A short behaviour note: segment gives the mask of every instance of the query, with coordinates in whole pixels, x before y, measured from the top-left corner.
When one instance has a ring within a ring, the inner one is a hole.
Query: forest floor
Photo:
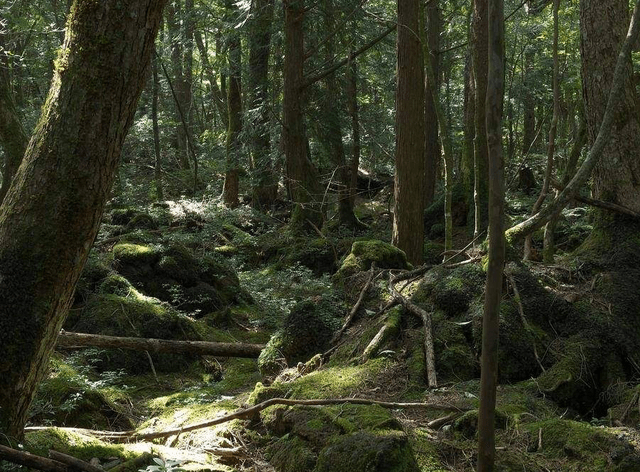
[[[437,379],[427,378],[424,321],[402,305],[392,306],[388,279],[411,270],[402,253],[389,246],[391,224],[384,191],[376,199],[359,202],[357,212],[367,229],[296,236],[286,233],[285,209],[267,216],[245,206],[229,211],[216,200],[166,202],[145,208],[110,207],[86,267],[64,330],[104,335],[267,345],[259,358],[228,358],[96,348],[58,349],[35,401],[23,448],[43,456],[51,448],[113,471],[281,471],[286,472],[471,471],[475,468],[481,325],[484,277],[482,245],[467,246],[471,239],[464,228],[457,229],[455,247],[460,250],[443,265],[442,224],[437,211],[427,212],[425,255],[428,269],[394,285],[401,295],[430,314]],[[514,261],[507,264],[501,315],[500,383],[497,405],[497,471],[640,471],[640,357],[634,358],[636,336],[631,315],[619,320],[619,304],[635,316],[638,305],[607,296],[618,279],[584,252],[585,239],[593,236],[585,208],[566,210],[558,230],[558,254],[553,264]],[[264,402],[270,406],[216,425],[180,432],[181,428],[223,417]],[[508,203],[511,221],[523,218],[531,203],[524,196]],[[362,301],[351,323],[337,336],[358,298]],[[105,438],[106,431],[131,431],[130,437]],[[151,440],[139,435],[169,431]],[[0,463],[0,470],[20,470],[7,463]],[[277,397],[296,404],[270,404]]]

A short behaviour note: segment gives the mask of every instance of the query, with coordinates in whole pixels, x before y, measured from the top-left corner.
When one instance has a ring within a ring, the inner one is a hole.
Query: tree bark
[[[581,46],[583,90],[588,141],[591,146],[594,142],[605,113],[609,91],[612,87],[616,62],[615,52],[619,50],[624,40],[629,17],[628,0],[609,0],[605,1],[583,0],[580,2],[581,28]],[[611,137],[603,152],[606,158],[599,161],[593,172],[593,196],[597,199],[618,204],[640,212],[640,160],[637,156],[640,145],[640,129],[638,100],[632,78],[632,68],[631,57],[627,54],[625,58],[624,81],[621,99],[614,118],[614,124]],[[603,213],[601,224],[606,225],[609,219]]]
[[[1,204],[7,192],[15,174],[21,162],[28,143],[28,137],[23,128],[16,106],[13,96],[11,87],[9,58],[5,50],[5,34],[0,26],[0,143],[4,150],[4,162],[2,174],[2,183],[0,187],[0,204]]]
[[[38,125],[0,212],[0,432],[3,437],[21,438],[29,407],[38,383],[46,371],[48,360],[72,299],[74,288],[98,230],[104,205],[108,197],[124,139],[133,119],[139,95],[144,85],[164,1],[132,0],[124,6],[117,0],[88,1],[76,0],[67,23],[67,36],[58,57],[50,91]]]
[[[160,86],[159,82],[158,65],[158,60],[155,56],[152,60],[152,124],[153,130],[154,152],[155,161],[154,172],[154,183],[156,190],[156,197],[157,201],[162,201],[164,197],[162,177],[162,163],[161,156],[160,137],[158,119],[158,112],[159,90]]]
[[[239,206],[239,156],[242,145],[239,138],[242,130],[242,106],[241,83],[241,43],[239,33],[235,30],[230,33],[228,44],[229,80],[227,104],[228,108],[228,123],[226,147],[226,169],[223,190],[223,200],[226,206],[233,208]],[[226,9],[230,12],[236,11],[232,3],[228,1]]]
[[[423,260],[424,226],[424,87],[415,84],[424,84],[424,62],[419,33],[420,2],[416,0],[398,0],[397,79],[396,106],[396,165],[394,195],[395,201],[392,241],[394,245],[404,251],[412,264],[420,265]]]
[[[351,119],[352,143],[352,154],[350,164],[350,198],[352,207],[354,206],[357,193],[357,181],[360,162],[361,146],[358,95],[358,70],[356,60],[352,59],[349,65],[348,73],[347,92],[348,108]]]
[[[475,84],[475,124],[476,128],[474,142],[474,205],[475,211],[474,238],[487,229],[488,213],[488,162],[486,116],[486,103],[488,64],[488,41],[487,37],[488,25],[488,9],[486,0],[475,0],[472,25],[473,33],[473,65]]]
[[[203,70],[206,77],[209,82],[209,91],[210,89],[211,100],[215,106],[225,129],[228,127],[228,114],[226,100],[222,93],[218,84],[215,72],[209,60],[208,53],[203,40],[202,35],[198,29],[194,33],[194,39],[200,55],[200,59],[202,63]]]
[[[269,103],[269,82],[268,78],[271,43],[271,28],[274,12],[274,0],[256,0],[253,4],[253,13],[250,28],[251,34],[249,40],[249,82],[250,106],[255,114],[252,125],[251,149],[251,163],[255,176],[252,204],[259,208],[269,208],[277,200],[278,178],[275,172],[270,154]]]
[[[426,50],[433,72],[433,77],[425,75],[425,207],[429,206],[434,199],[438,170],[441,159],[441,149],[438,131],[438,119],[435,107],[434,100],[438,93],[439,83],[439,53],[440,43],[439,38],[441,26],[439,0],[432,0],[426,6]]]
[[[151,353],[183,353],[224,357],[234,357],[257,358],[264,346],[259,344],[237,343],[223,343],[199,341],[181,341],[146,338],[119,337],[69,332],[61,332],[58,337],[57,346],[69,348],[80,347],[97,347],[113,349],[125,349],[139,351],[147,351]]]
[[[496,392],[498,368],[499,309],[502,296],[502,283],[505,255],[504,216],[504,163],[502,145],[502,124],[504,85],[504,7],[503,0],[489,0],[488,5],[488,64],[487,113],[486,117],[487,129],[489,165],[489,257],[485,293],[482,342],[480,403],[478,417],[478,472],[490,472],[494,471],[495,449],[495,433],[494,429]]]
[[[303,25],[305,9],[303,0],[284,0],[285,30],[284,93],[284,125],[283,129],[287,176],[289,189],[294,205],[289,226],[293,233],[313,230],[313,226],[321,228],[324,218],[324,206],[322,200],[323,195],[318,172],[307,154],[307,142],[304,122],[303,97],[304,35]]]

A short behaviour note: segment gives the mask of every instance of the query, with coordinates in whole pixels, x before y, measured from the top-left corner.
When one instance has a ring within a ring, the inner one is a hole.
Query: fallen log
[[[47,472],[70,472],[70,468],[65,464],[51,459],[36,455],[23,451],[0,445],[0,459],[5,460],[12,463]]]
[[[150,353],[179,353],[225,357],[257,358],[264,347],[262,344],[236,343],[225,343],[198,341],[182,341],[147,338],[119,337],[61,331],[58,338],[57,346],[66,348],[89,347],[98,347],[112,349],[126,349],[140,351],[146,351]]]

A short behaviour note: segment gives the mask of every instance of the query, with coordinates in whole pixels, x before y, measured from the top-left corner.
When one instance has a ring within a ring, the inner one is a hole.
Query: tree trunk
[[[285,30],[284,93],[284,121],[283,132],[288,186],[294,205],[289,226],[293,233],[313,230],[313,226],[320,228],[324,220],[323,195],[317,170],[310,160],[307,151],[307,141],[305,131],[303,108],[303,91],[304,39],[303,24],[305,9],[304,0],[284,0]]]
[[[340,97],[335,72],[328,75],[324,78],[326,91],[323,95],[322,105],[324,109],[324,114],[320,128],[323,134],[322,139],[325,143],[338,181],[338,189],[337,193],[338,203],[338,225],[350,228],[357,228],[361,226],[354,212],[350,189],[351,182],[349,168],[346,163],[346,159],[340,115]],[[325,0],[324,18],[325,22],[324,30],[330,32],[336,31],[333,0]],[[335,54],[335,34],[332,34],[325,43],[325,52],[326,64],[330,66],[334,62]]]
[[[157,201],[162,201],[164,198],[162,178],[162,165],[161,156],[160,137],[158,119],[159,82],[158,65],[158,59],[154,57],[152,61],[152,73],[153,77],[152,90],[152,120],[155,162],[154,177],[154,183],[156,191],[156,197]]]
[[[441,158],[441,150],[438,132],[438,119],[435,108],[434,99],[434,91],[437,95],[439,84],[439,51],[440,43],[439,38],[441,26],[439,0],[427,2],[426,8],[426,35],[427,49],[433,73],[433,79],[428,76],[425,77],[425,207],[429,206],[434,199],[437,177],[437,172]]]
[[[225,129],[228,127],[228,114],[226,100],[221,91],[218,85],[215,72],[209,60],[208,53],[201,35],[200,31],[196,30],[194,33],[194,39],[200,55],[200,59],[202,63],[203,70],[206,77],[209,82],[209,87],[211,99],[215,106]]]
[[[468,204],[468,208],[474,208],[474,150],[475,128],[475,87],[471,55],[469,51],[465,60],[464,81],[464,146],[461,170],[463,187],[465,192],[466,200]],[[469,228],[474,228],[473,212],[469,211],[467,222]]]
[[[361,146],[359,113],[358,94],[358,73],[356,60],[352,59],[349,64],[347,89],[348,101],[348,108],[351,119],[352,141],[352,154],[350,164],[350,196],[352,208],[355,204],[355,200],[357,192],[357,180],[360,161]]]
[[[256,0],[253,4],[252,22],[250,28],[251,34],[249,40],[249,81],[250,107],[255,113],[252,126],[251,150],[251,163],[255,176],[255,183],[253,187],[253,205],[259,208],[270,208],[277,198],[278,180],[270,154],[270,137],[269,96],[268,92],[269,86],[268,74],[271,43],[271,27],[274,11],[274,0]]]
[[[475,84],[475,120],[476,128],[474,142],[474,200],[475,214],[474,237],[478,237],[487,228],[488,212],[488,172],[487,168],[488,158],[486,120],[486,99],[488,64],[488,42],[487,38],[488,24],[488,9],[486,0],[474,0],[473,27],[473,65]]]
[[[628,0],[582,0],[580,4],[581,12],[581,46],[583,91],[589,146],[593,144],[604,116],[609,92],[612,87],[616,62],[616,54],[625,38],[629,15]],[[594,170],[593,177],[593,196],[597,199],[622,205],[636,212],[640,211],[640,160],[637,156],[640,145],[640,133],[638,101],[632,79],[632,70],[631,57],[627,56],[625,62],[623,94],[614,118],[614,127],[609,141],[604,150],[605,159],[600,159]],[[610,222],[602,213],[599,223],[603,226]]]
[[[504,9],[503,0],[489,0],[488,42],[488,78],[486,119],[488,144],[490,188],[489,213],[489,258],[486,283],[483,324],[481,370],[480,403],[478,417],[478,472],[493,472],[495,455],[495,432],[494,428],[496,393],[498,370],[499,309],[502,296],[502,282],[505,254],[504,217],[504,198],[505,194],[504,175],[504,163],[502,145],[502,123],[504,84]]]
[[[186,123],[185,111],[189,109],[184,105],[184,84],[183,51],[184,42],[181,34],[180,21],[181,10],[180,5],[180,0],[174,2],[170,2],[168,7],[166,16],[171,48],[171,66],[173,74],[174,91],[175,95],[175,120],[177,124],[175,136],[179,162],[181,167],[185,169],[190,168],[186,138],[186,134],[183,126],[180,126],[183,122]]]
[[[398,0],[397,78],[396,107],[396,165],[394,195],[395,201],[392,243],[404,251],[412,264],[419,265],[423,262],[424,225],[424,87],[416,84],[424,84],[424,65],[423,54],[420,38],[415,34],[419,30],[420,4],[419,0]]]
[[[239,138],[242,127],[241,67],[241,43],[239,34],[235,30],[230,33],[228,44],[229,81],[227,105],[228,105],[228,123],[226,147],[226,170],[223,191],[223,200],[226,206],[233,208],[237,207],[239,203],[239,156],[241,149],[241,143]],[[230,1],[227,5],[228,11],[236,11]]]
[[[99,227],[105,201],[108,197],[124,139],[133,119],[139,95],[144,85],[164,1],[130,0],[124,8],[119,0],[76,0],[67,23],[67,35],[57,61],[51,88],[40,121],[0,212],[0,367],[0,432],[4,438],[21,438],[29,407],[38,383],[46,371],[48,361],[71,301],[74,288]]]
[[[1,204],[7,192],[15,174],[21,162],[28,143],[28,137],[23,128],[13,97],[9,72],[10,69],[9,58],[4,49],[5,39],[5,35],[0,26],[0,143],[4,150],[4,164],[2,174],[2,183],[0,187],[0,204]]]

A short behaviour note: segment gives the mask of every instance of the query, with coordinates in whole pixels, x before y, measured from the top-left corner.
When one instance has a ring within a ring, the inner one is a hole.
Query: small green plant
[[[139,469],[139,472],[185,472],[185,469],[179,467],[182,463],[181,461],[169,460],[164,461],[164,460],[158,457],[152,458],[156,465],[150,465],[143,469]]]

